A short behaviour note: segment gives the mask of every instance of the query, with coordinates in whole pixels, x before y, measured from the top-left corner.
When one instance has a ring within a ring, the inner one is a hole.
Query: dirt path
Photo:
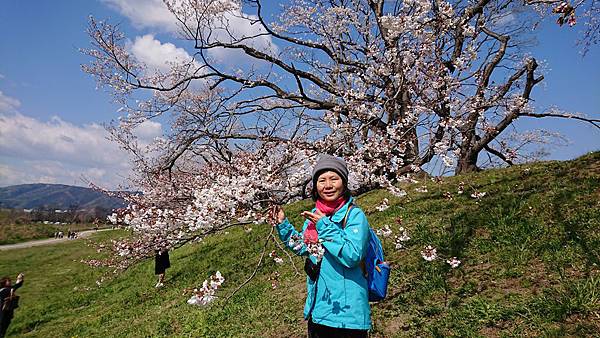
[[[37,240],[25,242],[13,244],[0,245],[0,251],[16,249],[33,247],[37,246],[50,245],[52,244],[75,240],[88,237],[93,234],[98,232],[105,231],[109,231],[113,229],[100,229],[98,230],[89,230],[78,232],[78,236],[77,239],[69,239],[66,237],[57,239],[53,238],[40,240]]]

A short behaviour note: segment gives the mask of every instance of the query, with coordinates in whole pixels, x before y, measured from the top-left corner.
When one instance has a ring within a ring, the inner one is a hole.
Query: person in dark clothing
[[[155,249],[155,275],[158,275],[159,277],[157,284],[154,286],[157,288],[164,286],[164,282],[165,274],[166,269],[170,267],[170,261],[168,251],[166,248]]]
[[[24,275],[22,273],[17,276],[16,284],[12,285],[12,280],[8,277],[3,277],[0,281],[0,338],[4,337],[11,322],[14,314],[15,306],[17,305],[14,293],[16,289],[20,288],[23,284]]]

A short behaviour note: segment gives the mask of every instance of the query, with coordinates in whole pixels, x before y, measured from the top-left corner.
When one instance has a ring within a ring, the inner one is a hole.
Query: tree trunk
[[[470,152],[466,154],[461,154],[460,159],[459,157],[458,163],[455,169],[455,175],[459,175],[461,174],[479,171],[481,169],[477,165],[478,152]]]

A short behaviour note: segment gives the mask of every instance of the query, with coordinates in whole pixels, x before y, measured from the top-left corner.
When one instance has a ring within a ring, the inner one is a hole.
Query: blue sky
[[[62,0],[51,1],[9,0],[0,4],[0,123],[0,186],[25,183],[43,182],[85,185],[84,178],[112,188],[128,173],[127,157],[105,139],[101,125],[117,117],[117,106],[111,104],[109,95],[96,87],[94,80],[82,71],[80,65],[90,62],[88,58],[79,52],[79,48],[88,48],[90,39],[85,32],[89,15],[119,23],[131,39],[145,37],[148,43],[164,51],[176,52],[175,47],[166,48],[170,30],[159,13],[155,12],[156,1],[122,0],[90,1]],[[537,44],[529,52],[539,60],[545,60],[550,70],[545,76],[544,84],[534,89],[533,96],[540,107],[558,106],[564,110],[583,113],[600,118],[600,70],[596,60],[600,60],[600,48],[595,45],[583,59],[575,42],[578,36],[575,29],[565,27],[560,28],[550,20],[540,27]],[[600,150],[600,131],[582,123],[555,119],[522,119],[517,126],[521,129],[546,129],[560,132],[572,141],[569,146],[550,149],[549,159],[570,159],[593,150]],[[160,125],[149,125],[140,133],[149,139],[160,134]]]

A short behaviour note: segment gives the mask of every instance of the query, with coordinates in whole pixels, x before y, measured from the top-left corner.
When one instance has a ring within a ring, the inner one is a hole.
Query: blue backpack
[[[390,266],[384,259],[383,249],[381,243],[374,230],[370,228],[369,242],[366,254],[361,264],[364,273],[368,283],[369,301],[373,302],[383,300],[386,296],[390,270]],[[346,219],[353,205],[350,205],[343,221],[343,228],[345,228],[346,223]]]

